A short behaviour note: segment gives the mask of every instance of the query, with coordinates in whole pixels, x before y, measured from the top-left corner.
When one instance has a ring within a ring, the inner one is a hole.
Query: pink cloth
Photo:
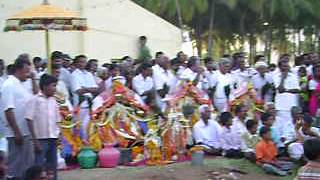
[[[313,93],[315,92],[320,93],[320,83],[318,83],[315,90],[312,92],[309,102],[309,110],[311,115],[314,116],[316,115],[318,107],[318,97]]]

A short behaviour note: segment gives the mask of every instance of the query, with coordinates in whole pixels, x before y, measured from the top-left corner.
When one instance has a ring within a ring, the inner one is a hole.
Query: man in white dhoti
[[[300,90],[299,81],[296,75],[290,72],[290,68],[287,60],[280,60],[279,64],[279,72],[274,74],[273,78],[273,82],[275,86],[276,90],[275,103],[275,107],[277,112],[275,124],[274,124],[279,133],[281,137],[281,142],[287,142],[293,139],[295,135],[289,132],[294,132],[294,125],[292,121],[291,112],[291,108],[294,106],[298,106],[298,98],[297,94]]]
[[[72,72],[71,77],[71,85],[73,97],[73,105],[76,106],[80,105],[80,119],[82,120],[81,135],[82,139],[86,140],[87,138],[86,130],[90,119],[89,110],[89,101],[93,99],[97,94],[98,90],[98,85],[97,87],[96,81],[92,73],[89,72],[85,69],[87,64],[87,60],[86,56],[82,55],[80,55],[75,58],[75,61],[77,68],[76,70]]]
[[[177,80],[170,68],[170,65],[169,58],[165,56],[161,56],[159,60],[159,68],[155,71],[153,71],[153,77],[156,93],[156,102],[161,111],[164,112],[166,108],[166,102],[163,101],[163,98],[169,93],[173,91],[176,86]]]
[[[229,100],[233,98],[233,94],[235,83],[233,75],[230,72],[231,67],[231,63],[230,59],[222,58],[219,63],[219,69],[216,74],[216,75],[209,84],[209,87],[213,89],[213,100],[215,108],[221,113],[229,110]]]

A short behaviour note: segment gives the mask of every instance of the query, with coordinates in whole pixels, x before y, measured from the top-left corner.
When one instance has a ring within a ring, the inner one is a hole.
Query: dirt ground
[[[230,174],[230,169],[235,169],[243,171],[248,174],[242,174],[235,172],[231,172],[231,176],[235,177],[239,180],[290,180],[294,179],[294,175],[286,177],[279,177],[265,174],[264,172],[254,165],[253,165],[245,160],[229,160],[222,158],[217,158],[215,159],[207,159],[204,166],[198,167],[191,166],[190,162],[171,164],[171,165],[152,167],[119,167],[111,169],[103,169],[99,168],[87,170],[81,170],[81,169],[69,171],[63,171],[59,173],[59,179],[64,180],[215,180],[219,175],[224,174]],[[226,180],[229,178],[225,178]]]

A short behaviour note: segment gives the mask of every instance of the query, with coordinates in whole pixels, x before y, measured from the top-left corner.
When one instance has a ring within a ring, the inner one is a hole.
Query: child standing
[[[41,93],[40,93],[32,98],[28,105],[29,105],[25,118],[28,122],[28,126],[32,136],[35,150],[35,163],[41,166],[44,166],[49,169],[55,172],[55,179],[57,179],[57,174],[56,170],[57,166],[57,142],[59,134],[59,128],[57,123],[60,122],[60,118],[59,109],[56,101],[54,97],[56,90],[57,78],[50,75],[44,74],[40,79],[40,85]]]
[[[288,175],[288,171],[292,169],[292,163],[288,162],[279,161],[277,158],[278,152],[276,145],[272,142],[271,136],[270,129],[269,127],[262,127],[260,130],[259,134],[261,138],[259,142],[256,146],[256,163],[262,167],[267,173],[269,173],[277,175],[284,176]]]

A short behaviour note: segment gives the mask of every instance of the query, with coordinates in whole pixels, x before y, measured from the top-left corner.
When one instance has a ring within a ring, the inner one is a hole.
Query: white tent
[[[181,44],[182,42],[180,32],[178,28],[134,3],[129,0],[49,0],[50,3],[58,6],[65,7],[66,9],[78,12],[84,17],[88,19],[88,23],[89,31],[85,32],[51,32],[51,50],[58,50],[71,54],[69,55],[86,54],[91,58],[95,58],[104,61],[108,61],[113,58],[120,58],[126,55],[136,58],[138,54],[138,37],[144,35],[148,37],[148,44],[153,54],[157,51],[162,51],[170,56],[174,56],[177,52],[181,50]],[[40,31],[6,32],[0,31],[0,58],[4,59],[8,62],[13,60],[19,54],[24,53],[28,53],[34,56],[40,56],[45,57],[44,35]],[[5,19],[21,11],[34,5],[40,4],[42,0],[2,0],[0,3],[0,29],[3,30],[5,23]]]

